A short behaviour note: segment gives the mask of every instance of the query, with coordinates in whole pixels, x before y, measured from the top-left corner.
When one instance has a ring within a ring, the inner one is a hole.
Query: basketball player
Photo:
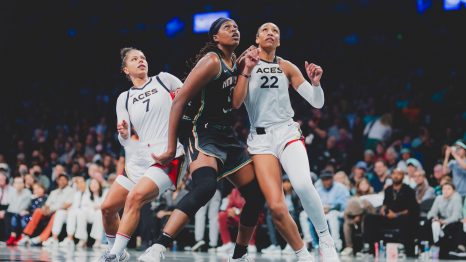
[[[273,220],[279,231],[290,230],[294,233],[286,239],[294,250],[299,250],[303,244],[296,225],[289,214],[282,191],[281,169],[280,162],[289,177],[293,187],[299,197],[306,212],[311,219],[319,235],[321,256],[326,261],[338,261],[336,250],[326,222],[321,201],[312,182],[306,149],[302,141],[302,135],[298,123],[293,121],[294,112],[290,103],[288,89],[290,85],[314,107],[321,108],[324,103],[324,94],[319,82],[323,72],[319,65],[305,63],[306,71],[311,83],[306,80],[295,65],[286,60],[276,56],[276,50],[280,45],[280,30],[274,23],[265,23],[258,30],[256,37],[256,43],[260,48],[248,52],[253,54],[257,52],[261,60],[251,60],[247,55],[244,69],[240,75],[233,93],[233,108],[239,108],[244,101],[250,119],[251,127],[247,143],[249,151],[253,159],[256,176],[272,214]]]
[[[152,153],[159,154],[166,150],[168,135],[168,119],[174,92],[182,86],[182,82],[173,75],[163,72],[154,77],[148,77],[148,64],[144,55],[141,51],[134,48],[125,48],[121,49],[122,70],[134,85],[130,89],[120,94],[117,100],[116,109],[118,124],[118,138],[126,153],[126,162],[125,169],[127,176],[119,175],[109,192],[102,206],[103,219],[105,232],[109,242],[109,248],[98,261],[129,261],[129,255],[125,249],[130,237],[138,225],[141,207],[171,187],[176,187],[181,178],[182,165],[184,152],[182,146],[175,141],[175,158],[164,165],[156,164],[151,155]],[[131,125],[139,137],[139,141],[131,140]],[[123,215],[120,222],[118,211],[124,206]]]
[[[192,190],[181,200],[172,214],[163,230],[162,234],[156,242],[140,259],[144,261],[159,261],[167,247],[183,227],[195,213],[211,199],[217,189],[217,180],[225,177],[237,187],[246,202],[240,216],[240,225],[233,256],[229,261],[250,261],[247,256],[247,246],[257,223],[259,213],[263,206],[264,200],[254,175],[253,166],[245,148],[234,133],[232,126],[231,89],[235,86],[237,76],[236,59],[234,52],[240,41],[240,34],[236,22],[227,18],[219,18],[211,26],[209,32],[209,40],[201,50],[196,59],[197,64],[192,70],[185,81],[182,89],[173,102],[169,124],[169,138],[167,152],[154,157],[158,162],[163,164],[169,162],[175,156],[176,140],[178,131],[187,130],[188,134],[181,134],[180,138],[191,161],[190,168],[193,184]],[[192,125],[191,130],[187,127],[178,127],[182,116],[184,125]],[[183,111],[188,104],[186,112],[183,116]]]

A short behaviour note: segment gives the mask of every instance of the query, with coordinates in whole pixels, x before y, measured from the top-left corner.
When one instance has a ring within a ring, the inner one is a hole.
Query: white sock
[[[295,251],[295,253],[298,258],[301,257],[306,257],[311,256],[305,245],[304,244],[303,248],[302,248],[299,250]]]
[[[115,235],[105,234],[106,237],[108,242],[108,249],[110,250],[112,249],[115,242]]]
[[[116,254],[118,258],[121,254],[122,254],[128,243],[131,237],[121,233],[117,233],[115,240],[115,242],[111,250],[110,249],[110,254]]]

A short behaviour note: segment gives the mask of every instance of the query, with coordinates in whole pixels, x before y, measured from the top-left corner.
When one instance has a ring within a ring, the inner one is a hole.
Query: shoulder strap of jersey
[[[163,87],[168,93],[172,93],[170,91],[166,86],[161,80],[157,74],[156,78],[157,80]]]

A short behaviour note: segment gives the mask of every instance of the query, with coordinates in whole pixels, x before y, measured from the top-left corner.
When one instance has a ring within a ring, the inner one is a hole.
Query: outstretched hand
[[[305,61],[305,66],[306,72],[313,86],[319,86],[320,84],[320,80],[322,76],[323,72],[323,69],[319,66],[313,63],[308,63],[308,61]]]

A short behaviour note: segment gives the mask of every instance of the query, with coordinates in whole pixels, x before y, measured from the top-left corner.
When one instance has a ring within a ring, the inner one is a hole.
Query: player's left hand
[[[308,63],[308,61],[305,61],[305,66],[306,72],[313,86],[319,86],[320,84],[320,80],[322,76],[323,72],[323,69],[319,66],[313,63]]]

